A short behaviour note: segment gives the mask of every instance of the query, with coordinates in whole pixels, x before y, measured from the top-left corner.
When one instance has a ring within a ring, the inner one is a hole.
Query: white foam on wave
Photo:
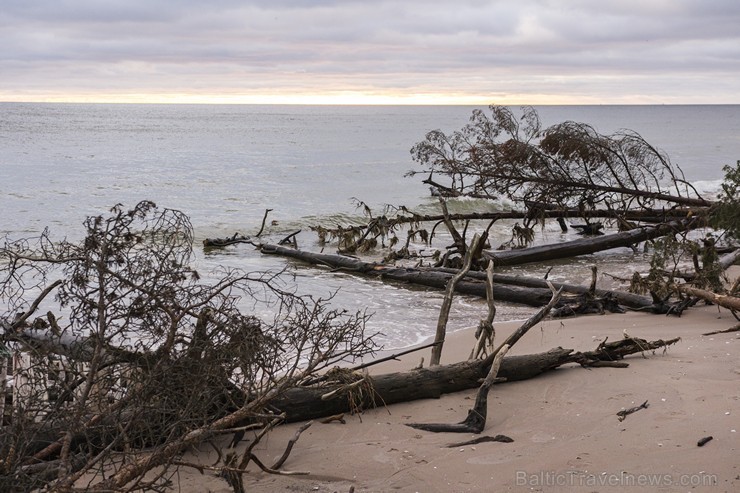
[[[710,200],[714,200],[718,198],[718,194],[720,193],[722,189],[721,187],[723,180],[699,180],[691,183],[692,185],[703,198]]]

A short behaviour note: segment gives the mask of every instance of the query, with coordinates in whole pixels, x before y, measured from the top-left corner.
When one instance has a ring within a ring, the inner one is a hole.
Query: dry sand
[[[704,336],[705,332],[730,328],[737,323],[730,312],[713,307],[693,307],[680,318],[632,313],[547,321],[535,327],[512,349],[511,354],[537,353],[559,346],[581,350],[594,349],[600,341],[620,339],[624,332],[650,340],[682,337],[681,341],[666,351],[628,357],[629,368],[585,369],[571,365],[530,380],[493,386],[489,399],[489,416],[484,435],[506,434],[514,443],[492,443],[446,448],[448,444],[473,439],[473,435],[423,432],[404,425],[410,422],[460,422],[474,402],[475,390],[367,411],[361,416],[349,416],[346,423],[314,424],[301,435],[283,469],[311,472],[304,476],[279,476],[262,473],[253,464],[245,478],[246,491],[321,492],[386,492],[431,492],[568,491],[598,492],[641,491],[740,492],[740,389],[739,332]],[[182,469],[179,478],[181,491],[231,492],[224,481],[212,475]],[[254,452],[268,464],[277,459],[301,423],[280,426]],[[466,359],[474,340],[468,330],[449,335],[443,351],[443,363]],[[417,365],[422,354],[429,358],[428,350],[372,368],[374,374],[407,369]],[[498,342],[518,326],[517,322],[496,324]],[[647,402],[650,406],[619,421],[616,412]],[[217,455],[205,445],[195,454],[198,460],[212,463]],[[714,439],[700,448],[697,441],[710,435]]]

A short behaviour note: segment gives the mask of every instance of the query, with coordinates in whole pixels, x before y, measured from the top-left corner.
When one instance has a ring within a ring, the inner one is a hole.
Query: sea
[[[313,251],[335,252],[336,245],[321,245],[310,226],[360,224],[366,220],[359,204],[365,204],[376,214],[402,206],[419,213],[438,213],[439,205],[421,176],[405,177],[406,172],[422,168],[413,161],[409,150],[431,130],[454,131],[466,125],[475,106],[337,106],[0,103],[0,236],[12,240],[37,236],[47,227],[53,238],[78,240],[83,233],[82,222],[87,216],[103,214],[118,203],[130,208],[143,199],[154,201],[158,206],[181,210],[190,217],[195,233],[195,265],[205,280],[214,279],[220,266],[251,271],[284,271],[284,282],[298,293],[331,299],[332,306],[372,314],[367,328],[386,349],[407,347],[433,335],[442,299],[441,292],[378,281],[260,254],[252,245],[241,244],[218,250],[202,249],[203,239],[256,234],[268,209],[264,241],[275,241],[297,231],[298,247]],[[627,128],[641,134],[650,144],[666,153],[698,190],[711,196],[719,190],[723,165],[734,165],[740,158],[740,105],[596,105],[592,106],[537,106],[544,127],[567,120],[587,123],[605,135]],[[529,265],[500,271],[541,276],[550,269],[550,279],[588,283],[591,265],[597,264],[604,282],[612,283],[646,262],[644,254],[624,248],[571,260]],[[487,310],[483,301],[459,295],[450,314],[449,331],[475,325]],[[511,205],[459,199],[450,203],[454,211],[499,210]],[[502,304],[497,313],[497,321],[523,319],[532,313],[532,308]],[[563,241],[573,238],[553,223],[539,231],[538,241]],[[510,238],[511,223],[493,228],[493,247]],[[440,231],[431,247],[412,245],[423,254],[444,246],[448,238]],[[378,259],[385,253],[377,251],[365,256]]]

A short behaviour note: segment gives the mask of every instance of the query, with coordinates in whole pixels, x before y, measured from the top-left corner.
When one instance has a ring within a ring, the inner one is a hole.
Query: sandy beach
[[[473,403],[475,390],[365,411],[361,416],[347,416],[346,423],[314,423],[301,435],[283,469],[311,473],[306,475],[281,476],[266,474],[253,465],[245,478],[246,491],[341,492],[391,492],[575,491],[591,492],[642,491],[732,492],[740,490],[740,463],[736,460],[740,442],[739,336],[737,332],[705,336],[706,332],[727,329],[738,323],[729,311],[709,306],[696,306],[679,318],[633,313],[545,321],[532,329],[509,354],[531,354],[560,346],[583,351],[593,349],[602,341],[623,338],[623,332],[650,340],[681,337],[681,341],[667,350],[627,357],[630,367],[586,369],[571,364],[530,380],[494,385],[489,396],[488,423],[481,436],[503,434],[515,440],[511,443],[492,442],[448,448],[450,444],[471,440],[474,435],[418,431],[405,425],[410,422],[449,423],[461,421]],[[231,492],[229,486],[214,474],[182,469],[178,478],[182,491]],[[277,459],[301,423],[279,426],[254,452],[267,464]],[[442,364],[466,359],[474,340],[470,331],[450,333],[444,347]],[[427,350],[372,367],[372,375],[413,368]],[[212,464],[217,454],[204,445],[186,458]],[[498,342],[517,327],[519,323],[496,323]],[[648,407],[619,420],[616,412],[647,402]],[[713,439],[700,448],[696,442],[710,435]]]

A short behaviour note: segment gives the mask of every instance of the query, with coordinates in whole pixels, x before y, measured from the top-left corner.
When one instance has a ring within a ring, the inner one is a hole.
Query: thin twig
[[[268,215],[273,209],[266,209],[263,217],[261,226],[259,231],[256,235],[256,237],[260,237],[265,227],[266,222]]]
[[[297,441],[302,433],[313,424],[313,420],[305,423],[298,429],[294,435],[289,441],[283,454],[273,465],[271,469],[278,470],[284,463],[287,459],[294,445]]]

